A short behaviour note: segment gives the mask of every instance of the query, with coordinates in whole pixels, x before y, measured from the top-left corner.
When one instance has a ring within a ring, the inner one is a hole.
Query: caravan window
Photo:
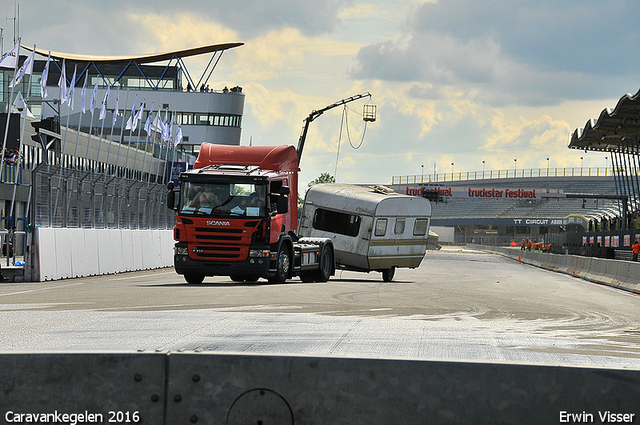
[[[403,234],[405,229],[406,219],[402,218],[404,219],[396,219],[396,225],[395,223],[394,233],[398,235]]]
[[[351,236],[358,236],[361,218],[356,215],[322,209],[318,208],[315,212],[313,223],[313,228],[319,230]]]
[[[387,224],[387,219],[379,219],[376,221],[375,232],[375,236],[383,236],[386,234]]]
[[[416,236],[423,236],[426,234],[428,225],[428,219],[416,219],[414,225],[413,235]]]

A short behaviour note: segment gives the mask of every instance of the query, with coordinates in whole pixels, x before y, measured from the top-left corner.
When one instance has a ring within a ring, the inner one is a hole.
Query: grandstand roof
[[[577,128],[573,133],[568,147],[572,149],[599,151],[617,151],[620,146],[638,152],[637,142],[640,131],[640,90],[635,94],[624,94],[613,109],[607,108],[602,111],[596,120],[590,119],[583,128]]]
[[[140,64],[156,63],[172,59],[176,57],[182,58],[227,50],[236,47],[242,46],[245,43],[239,42],[227,43],[210,45],[168,52],[142,55],[124,56],[103,56],[85,55],[55,52],[38,48],[35,49],[36,53],[46,57],[50,54],[52,58],[61,60],[64,59],[71,61],[84,62],[98,62],[125,63],[134,61]],[[32,52],[34,47],[24,46],[20,47]]]

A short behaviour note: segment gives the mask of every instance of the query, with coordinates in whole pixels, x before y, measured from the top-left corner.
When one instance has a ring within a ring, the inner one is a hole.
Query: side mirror
[[[289,195],[290,193],[290,187],[286,186],[282,186],[281,188],[280,186],[279,193],[281,195]]]
[[[175,198],[174,183],[175,182],[171,181],[167,184],[168,193],[167,194],[167,206],[169,209],[176,210],[175,203]]]

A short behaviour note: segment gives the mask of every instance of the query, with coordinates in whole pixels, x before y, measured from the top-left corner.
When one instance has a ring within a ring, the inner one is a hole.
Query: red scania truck
[[[336,272],[333,239],[313,237],[299,238],[296,232],[298,224],[298,172],[309,124],[328,110],[371,95],[362,93],[311,112],[305,120],[297,149],[290,145],[270,146],[234,146],[203,143],[193,169],[181,173],[179,177],[180,189],[174,189],[173,181],[168,184],[167,206],[178,212],[174,229],[174,263],[176,272],[183,275],[188,283],[199,284],[208,276],[230,276],[233,281],[255,281],[259,278],[265,278],[274,283],[281,283],[290,277],[299,276],[303,282],[325,282]],[[375,121],[375,105],[365,105],[363,121]]]
[[[261,277],[280,284],[290,277],[299,276],[304,282],[327,281],[335,272],[333,244],[330,239],[297,237],[298,154],[293,146],[232,146],[203,143],[194,168],[179,175],[179,190],[173,188],[173,182],[169,182],[168,206],[178,212],[174,229],[174,263],[176,272],[183,275],[189,284],[200,284],[206,276],[230,276],[233,281],[254,281]]]

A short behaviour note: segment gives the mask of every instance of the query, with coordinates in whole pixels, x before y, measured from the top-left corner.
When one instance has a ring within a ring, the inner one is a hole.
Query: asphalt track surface
[[[328,283],[302,283],[298,278],[281,285],[271,285],[266,281],[238,284],[225,277],[206,278],[202,285],[189,285],[171,268],[113,275],[45,282],[0,284],[0,352],[139,351],[179,351],[230,352],[332,356],[435,359],[626,367],[640,368],[640,297],[631,293],[530,266],[493,254],[453,247],[428,252],[419,269],[398,269],[393,282],[383,282],[379,273],[338,272]]]

